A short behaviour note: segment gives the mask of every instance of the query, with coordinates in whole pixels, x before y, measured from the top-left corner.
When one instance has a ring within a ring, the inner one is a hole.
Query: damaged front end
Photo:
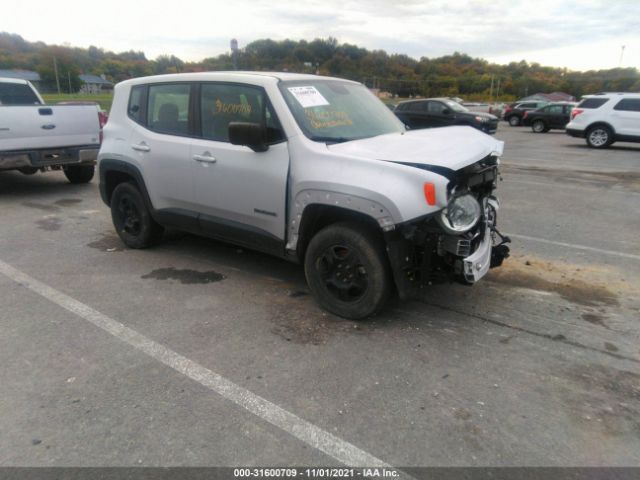
[[[400,298],[414,298],[422,286],[445,281],[456,281],[466,284],[473,284],[482,278],[490,268],[500,266],[509,255],[509,238],[502,235],[497,228],[498,199],[493,195],[499,177],[497,156],[490,156],[456,172],[451,173],[447,190],[449,202],[446,208],[432,215],[398,225],[393,231],[386,233],[387,248]]]

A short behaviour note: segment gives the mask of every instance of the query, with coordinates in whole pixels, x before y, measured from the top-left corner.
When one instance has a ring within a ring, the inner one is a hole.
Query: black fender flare
[[[154,209],[149,196],[142,174],[138,168],[130,163],[121,160],[109,159],[104,159],[99,162],[99,178],[100,194],[103,201],[107,206],[110,206],[110,192],[106,189],[108,188],[107,179],[107,174],[113,172],[118,172],[126,175],[134,179],[142,194],[146,206],[154,217]]]

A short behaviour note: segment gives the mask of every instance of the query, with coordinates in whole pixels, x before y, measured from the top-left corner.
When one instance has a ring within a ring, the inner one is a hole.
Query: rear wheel
[[[25,175],[32,175],[38,172],[38,169],[34,167],[24,167],[19,169],[20,172]]]
[[[593,148],[605,148],[613,143],[613,134],[612,130],[608,127],[604,126],[597,126],[590,128],[587,132],[586,137],[586,141],[589,146]]]
[[[532,124],[532,131],[535,133],[544,133],[548,131],[548,130],[544,121],[540,120],[535,120]]]
[[[509,125],[513,127],[521,125],[520,124],[520,119],[518,116],[514,115],[510,117],[509,117],[508,121]]]
[[[94,175],[95,169],[95,165],[78,165],[74,166],[69,166],[64,169],[64,173],[68,180],[73,184],[78,184],[87,183],[91,181]]]
[[[138,249],[142,248],[146,248],[155,244],[159,241],[163,233],[163,228],[153,220],[150,213],[145,204],[142,195],[136,186],[128,182],[123,182],[118,185],[113,192],[111,199],[111,208],[112,220],[115,228],[122,241],[129,247]]]
[[[305,274],[309,287],[321,307],[339,316],[356,320],[365,318],[374,314],[383,307],[392,290],[392,281],[383,241],[374,230],[348,221],[331,225],[323,229],[312,238],[305,255]]]

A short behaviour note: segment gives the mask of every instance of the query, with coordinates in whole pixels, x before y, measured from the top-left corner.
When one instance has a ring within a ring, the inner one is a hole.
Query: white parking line
[[[152,340],[134,330],[67,295],[60,292],[5,263],[0,260],[0,272],[17,283],[87,321],[149,356],[206,387],[225,398],[309,445],[321,451],[347,466],[360,467],[392,467],[369,453],[278,406],[159,343]]]
[[[573,249],[595,252],[608,255],[637,260],[640,260],[640,255],[632,254],[621,252],[602,249],[580,245],[555,241],[541,238],[509,233],[505,235],[513,238],[532,241],[560,246]]]

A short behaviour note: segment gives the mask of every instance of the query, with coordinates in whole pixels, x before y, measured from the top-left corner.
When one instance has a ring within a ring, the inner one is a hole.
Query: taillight
[[[99,140],[101,144],[103,140],[103,128],[106,124],[108,120],[108,115],[107,113],[102,111],[98,111],[99,127],[100,127],[99,136]]]
[[[510,113],[508,112],[512,111],[513,108],[510,106],[506,106],[505,111],[504,109],[504,113]]]
[[[525,111],[523,115],[523,118],[527,118],[529,112],[527,111]]]
[[[574,118],[585,111],[582,109],[574,108],[571,113],[571,120],[576,119]]]

